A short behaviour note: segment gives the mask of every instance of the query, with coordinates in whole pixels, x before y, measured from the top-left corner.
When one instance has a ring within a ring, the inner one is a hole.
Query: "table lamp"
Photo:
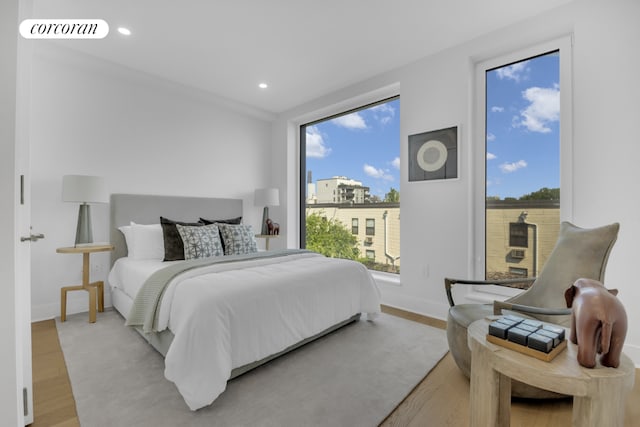
[[[279,206],[279,190],[276,188],[263,188],[261,189],[256,189],[254,196],[254,205],[259,206],[264,206],[263,213],[261,230],[260,234],[264,235],[268,235],[268,229],[266,221],[269,217],[269,213],[268,206]]]
[[[89,203],[108,203],[108,195],[104,181],[102,177],[81,175],[63,175],[62,201],[67,202],[80,202],[75,241],[76,246],[84,244],[93,243],[92,228]]]

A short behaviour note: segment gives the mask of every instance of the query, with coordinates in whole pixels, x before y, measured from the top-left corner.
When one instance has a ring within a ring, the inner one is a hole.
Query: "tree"
[[[400,194],[396,189],[392,188],[390,188],[389,192],[385,194],[384,202],[397,203],[401,202],[400,201]]]
[[[560,188],[555,188],[551,189],[546,187],[544,187],[536,191],[523,196],[521,196],[519,200],[560,200]]]
[[[357,260],[360,255],[357,245],[357,239],[345,225],[336,219],[328,219],[319,215],[319,213],[315,212],[306,216],[306,248],[329,257]]]

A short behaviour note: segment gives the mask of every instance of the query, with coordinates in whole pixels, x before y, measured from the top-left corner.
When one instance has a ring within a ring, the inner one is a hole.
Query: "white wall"
[[[401,186],[402,202],[401,253],[403,266],[400,286],[382,285],[384,303],[445,319],[448,307],[443,288],[443,277],[471,277],[474,241],[473,177],[474,167],[470,154],[473,142],[474,63],[570,34],[574,35],[573,58],[573,151],[571,159],[562,159],[573,163],[573,217],[568,219],[583,227],[594,227],[617,221],[621,223],[620,235],[611,255],[607,271],[606,285],[620,289],[619,297],[627,308],[629,323],[625,352],[640,366],[640,312],[632,310],[640,297],[640,288],[635,284],[637,244],[640,239],[640,218],[635,183],[640,182],[640,169],[634,164],[640,156],[637,122],[640,115],[638,73],[640,66],[640,3],[634,0],[617,0],[606,2],[586,0],[573,3],[409,65],[378,76],[281,114],[275,123],[273,132],[274,148],[273,160],[283,172],[274,176],[273,181],[286,187],[288,205],[280,209],[290,230],[297,224],[298,171],[297,166],[297,126],[308,119],[322,117],[376,96],[376,90],[392,86],[401,94]],[[459,180],[415,183],[407,181],[407,135],[453,125],[459,125],[461,146],[459,151],[461,168]],[[298,238],[289,235],[288,244],[294,246]]]
[[[74,244],[78,204],[61,202],[61,177],[66,174],[83,174],[104,176],[110,193],[132,193],[243,198],[245,222],[257,227],[262,208],[253,206],[253,189],[269,185],[270,167],[268,160],[271,141],[270,115],[177,85],[44,42],[36,46],[33,64],[31,115],[32,223],[34,230],[44,233],[46,238],[32,245],[32,318],[36,320],[60,316],[60,287],[81,283],[82,255],[56,254],[56,248]],[[109,209],[106,204],[91,206],[94,242],[108,241]],[[92,280],[105,279],[109,269],[109,253],[92,254]],[[68,313],[88,311],[88,299],[85,292],[70,292],[68,296]],[[106,290],[106,305],[110,305],[110,296]]]

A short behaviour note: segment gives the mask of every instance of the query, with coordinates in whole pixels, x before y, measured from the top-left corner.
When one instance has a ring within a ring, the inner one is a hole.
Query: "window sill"
[[[377,284],[382,285],[401,286],[401,282],[399,274],[388,273],[377,271],[370,270],[370,272]]]

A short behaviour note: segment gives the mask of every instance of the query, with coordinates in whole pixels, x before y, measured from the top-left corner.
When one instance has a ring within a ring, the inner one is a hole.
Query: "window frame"
[[[306,139],[305,130],[307,126],[311,126],[318,123],[386,103],[396,99],[400,99],[399,83],[395,83],[388,86],[349,100],[328,107],[299,118],[292,124],[296,127],[297,139],[296,143],[298,155],[297,176],[298,174],[298,221],[297,225],[298,239],[298,247],[302,249],[306,248],[306,194],[307,190],[306,179]]]
[[[375,218],[366,218],[365,221],[365,235],[368,236],[375,236]],[[369,226],[369,221],[373,221],[373,225],[371,226]]]
[[[359,233],[359,218],[353,218],[352,216],[351,223],[351,233],[354,235],[358,235]]]
[[[528,235],[528,226],[526,223],[516,222],[509,222],[509,246],[519,248],[529,248],[528,244],[529,240]]]
[[[469,221],[473,230],[469,242],[474,251],[468,260],[473,279],[485,280],[486,270],[486,151],[486,71],[504,66],[554,51],[559,51],[560,116],[560,189],[562,201],[560,208],[560,221],[573,221],[573,162],[572,153],[573,149],[572,90],[572,35],[570,34],[559,38],[524,48],[514,50],[508,53],[478,60],[473,67],[475,104],[473,108],[473,139],[470,145],[473,181],[470,185],[472,207],[469,211]],[[471,292],[483,293],[487,292],[500,295],[513,295],[508,289],[494,286],[478,287],[473,286]]]

